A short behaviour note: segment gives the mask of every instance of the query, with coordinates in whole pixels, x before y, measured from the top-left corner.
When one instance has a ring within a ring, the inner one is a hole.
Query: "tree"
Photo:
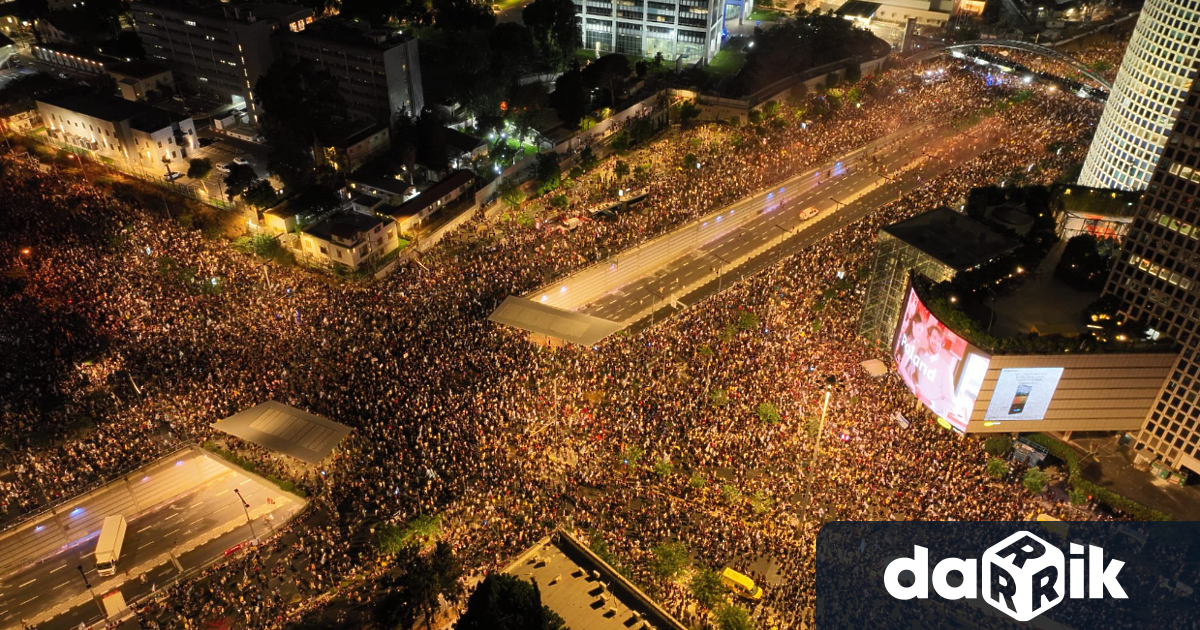
[[[243,194],[258,178],[253,168],[248,165],[230,162],[228,166],[229,170],[225,176],[223,182],[226,188],[226,196],[231,202],[235,196]]]
[[[719,607],[716,611],[717,623],[718,630],[753,630],[757,627],[747,611],[739,605],[727,604]]]
[[[526,196],[519,183],[509,178],[500,184],[498,192],[501,200],[505,202],[511,209],[517,209],[525,202]]]
[[[985,452],[994,457],[1005,457],[1012,449],[1012,441],[1008,436],[1000,435],[995,435],[985,440],[984,445]]]
[[[557,78],[555,84],[555,90],[550,96],[550,103],[555,109],[559,117],[567,127],[572,129],[577,128],[584,115],[587,113],[589,100],[584,83],[582,73],[577,69],[573,69],[566,72]]]
[[[557,188],[561,182],[561,170],[558,159],[558,155],[552,151],[538,155],[536,166],[536,178],[539,184],[538,191],[539,195],[544,194]]]
[[[861,67],[857,62],[852,62],[846,65],[844,75],[844,81],[847,83],[857,83],[862,78]]]
[[[682,165],[686,172],[696,169],[699,164],[697,156],[693,153],[690,152],[684,155]]]
[[[613,170],[614,176],[619,179],[621,179],[629,175],[631,168],[625,161],[619,159],[614,163]]]
[[[194,179],[204,179],[212,172],[213,165],[210,159],[206,158],[194,158],[189,161],[189,167],[187,173],[188,177]]]
[[[559,211],[565,210],[569,204],[569,200],[566,194],[560,194],[550,198],[550,206]]]
[[[273,64],[268,72],[260,77],[254,89],[255,100],[263,112],[260,118],[260,130],[273,149],[269,166],[288,190],[298,190],[317,181],[338,188],[341,182],[327,181],[337,175],[335,171],[318,169],[313,156],[313,147],[317,145],[320,136],[337,128],[346,118],[346,106],[337,82],[329,73],[317,69],[311,64],[304,61],[292,64],[282,63]]]
[[[632,72],[628,58],[623,55],[614,53],[602,56],[582,70],[583,79],[586,86],[597,88],[602,88],[609,94],[608,105],[616,105],[616,89],[622,85]]]
[[[772,100],[764,104],[763,113],[766,118],[773,118],[778,115],[781,108],[780,104],[776,101]]]
[[[468,31],[473,29],[488,30],[495,26],[496,20],[495,16],[487,4],[468,0],[432,0],[432,6],[435,17],[435,23],[439,28],[449,31]]]
[[[718,573],[708,567],[701,567],[692,577],[689,583],[689,588],[693,596],[703,605],[710,608],[718,602],[722,600],[725,590]]]
[[[267,180],[263,179],[258,179],[250,184],[243,193],[243,197],[246,202],[257,208],[268,208],[274,205],[277,200],[277,192]]]
[[[574,3],[570,0],[536,0],[522,10],[522,21],[533,33],[535,38],[547,52],[550,59],[563,59],[582,45],[581,31]]]
[[[686,568],[690,560],[687,548],[680,542],[670,542],[657,545],[651,549],[653,556],[651,563],[651,572],[660,579],[669,580],[673,579]]]
[[[778,424],[782,419],[774,405],[768,402],[761,402],[755,410],[760,421],[765,424]]]
[[[595,168],[599,164],[599,160],[591,148],[586,146],[580,154],[580,160],[579,164],[585,171],[589,171]]]
[[[1081,506],[1086,505],[1090,498],[1086,491],[1079,489],[1072,489],[1068,494],[1070,502],[1075,506]]]
[[[489,573],[468,598],[466,610],[458,620],[457,630],[547,630],[551,627],[549,617],[541,601],[540,591],[537,585],[506,574]]]
[[[1009,466],[1004,460],[997,458],[990,458],[986,466],[986,473],[990,476],[997,479],[1001,479],[1005,477],[1009,474]]]
[[[1047,475],[1039,469],[1033,468],[1026,472],[1022,479],[1022,483],[1031,494],[1039,494],[1046,489],[1048,481]]]
[[[439,608],[439,597],[451,603],[459,601],[463,593],[461,584],[462,568],[449,543],[439,542],[433,550],[424,556],[419,553],[415,547],[403,547],[395,561],[398,572],[389,574],[384,581],[385,594],[376,610],[376,617],[388,627],[402,626],[406,628],[412,628],[419,618],[423,617],[427,628],[431,630],[434,618]]]

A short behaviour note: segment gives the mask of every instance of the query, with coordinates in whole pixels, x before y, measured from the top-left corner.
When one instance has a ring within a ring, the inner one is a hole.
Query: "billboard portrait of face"
[[[910,289],[903,308],[893,347],[893,356],[899,373],[906,385],[925,406],[960,430],[965,430],[979,392],[990,358],[973,347],[938,321],[919,300],[915,292]]]

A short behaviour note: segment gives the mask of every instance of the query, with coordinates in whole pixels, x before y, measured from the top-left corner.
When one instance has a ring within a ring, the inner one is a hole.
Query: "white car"
[[[811,206],[802,211],[800,214],[800,220],[807,220],[811,219],[815,217],[819,214],[819,210],[815,207]]]
[[[239,157],[235,158],[231,162],[241,165],[250,166],[252,163],[248,158],[244,156]]]
[[[171,182],[183,177],[184,174],[179,172],[172,172],[163,175],[165,180]]]
[[[220,163],[215,166],[214,169],[222,173],[228,174],[230,171],[230,167],[228,163]]]

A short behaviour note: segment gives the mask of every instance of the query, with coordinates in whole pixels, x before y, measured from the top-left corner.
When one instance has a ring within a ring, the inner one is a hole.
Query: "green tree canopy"
[[[260,118],[260,130],[273,149],[270,163],[272,172],[277,175],[289,191],[303,188],[329,173],[317,168],[313,155],[313,149],[321,135],[333,131],[346,120],[346,105],[336,80],[328,73],[317,69],[307,62],[273,64],[268,72],[260,77],[254,91],[256,102],[263,112]],[[329,182],[335,188],[339,187],[334,183]]]
[[[243,194],[259,178],[251,166],[243,164],[234,163],[230,163],[228,172],[223,179],[228,199],[232,201],[235,196]]]
[[[658,578],[669,580],[674,578],[685,569],[690,561],[688,550],[681,542],[669,542],[652,547],[653,558],[651,562],[651,570]]]
[[[207,158],[194,158],[189,161],[189,167],[187,173],[188,178],[197,179],[204,179],[211,173],[213,166],[212,162]]]
[[[468,598],[466,610],[459,620],[456,630],[550,630],[551,619],[542,603],[539,589],[537,585],[506,574],[489,573]]]
[[[703,605],[710,608],[723,599],[725,588],[721,582],[719,574],[714,570],[707,567],[703,567],[693,574],[689,584],[689,588],[693,596]]]

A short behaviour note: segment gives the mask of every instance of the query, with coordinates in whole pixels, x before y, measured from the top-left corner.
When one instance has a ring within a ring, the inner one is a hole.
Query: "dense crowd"
[[[435,513],[443,518],[446,537],[473,571],[499,567],[557,525],[574,527],[611,548],[639,581],[649,582],[648,549],[661,541],[680,540],[707,566],[737,565],[770,586],[760,612],[786,627],[800,627],[812,617],[812,539],[821,522],[833,519],[1021,519],[1040,507],[1019,487],[987,478],[980,444],[943,431],[925,417],[896,378],[868,378],[859,363],[877,355],[854,340],[860,297],[856,273],[879,226],[964,196],[971,187],[1005,181],[1050,182],[1081,155],[1099,106],[1067,95],[1046,93],[977,121],[972,114],[1012,95],[969,72],[930,84],[898,72],[875,80],[874,97],[825,115],[785,105],[779,123],[736,129],[705,124],[656,141],[626,159],[642,166],[650,200],[638,211],[556,236],[515,222],[468,224],[457,238],[383,284],[332,284],[305,271],[274,266],[264,276],[260,261],[189,231],[86,181],[43,173],[14,156],[0,158],[0,185],[7,193],[1,253],[27,270],[28,278],[6,281],[0,344],[0,439],[10,476],[0,483],[0,511],[21,514],[160,455],[180,436],[198,442],[216,438],[210,423],[264,400],[277,400],[342,422],[356,429],[322,473],[296,479],[312,496],[312,509],[274,542],[177,588],[146,613],[163,628],[187,628],[226,617],[241,627],[275,627],[320,604],[331,583],[376,565],[365,534],[379,524]],[[691,218],[920,120],[960,121],[979,137],[1002,140],[806,251],[645,333],[612,337],[594,348],[542,349],[485,319],[500,300],[670,229]],[[603,166],[570,190],[574,209],[604,200]],[[837,378],[819,455],[815,456],[811,425],[829,375]],[[697,614],[684,586],[664,584],[662,601],[681,618]],[[225,440],[266,467],[281,466],[254,446]],[[764,401],[778,409],[782,422],[764,425],[754,411]],[[689,151],[704,165],[693,173],[678,168]],[[906,430],[890,419],[896,410],[914,419]]]

